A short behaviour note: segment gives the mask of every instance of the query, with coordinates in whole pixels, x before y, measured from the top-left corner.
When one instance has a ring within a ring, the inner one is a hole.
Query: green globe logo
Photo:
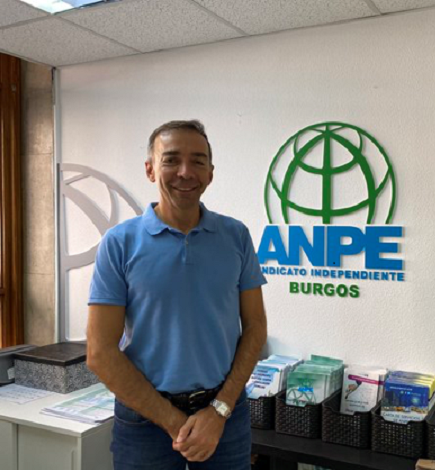
[[[295,134],[281,147],[271,163],[266,181],[264,196],[268,219],[271,224],[283,222],[289,225],[292,213],[318,218],[323,224],[331,224],[335,218],[363,214],[366,224],[372,224],[381,217],[376,223],[391,223],[396,203],[396,186],[393,168],[385,151],[375,138],[362,129],[352,125],[338,122],[327,122],[306,127]],[[353,194],[354,200],[350,204],[340,205],[347,194]],[[301,197],[306,200],[308,195],[309,204],[300,203]],[[380,205],[384,214],[376,217]],[[313,197],[321,203],[317,208]],[[305,183],[297,183],[305,176]]]

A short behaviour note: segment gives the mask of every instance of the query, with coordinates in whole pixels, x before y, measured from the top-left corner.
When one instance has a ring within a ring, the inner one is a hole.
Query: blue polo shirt
[[[231,368],[240,334],[240,292],[258,287],[266,282],[259,265],[248,229],[240,221],[208,211],[201,203],[201,216],[198,226],[186,235],[162,222],[156,215],[152,203],[141,216],[126,221],[107,231],[99,246],[90,291],[89,304],[126,306],[125,330],[120,347],[135,365],[159,391],[178,393],[202,388],[211,389],[224,381]]]

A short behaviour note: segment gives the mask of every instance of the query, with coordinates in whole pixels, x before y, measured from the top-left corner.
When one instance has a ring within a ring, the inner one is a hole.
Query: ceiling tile
[[[62,14],[63,18],[99,33],[143,52],[197,44],[209,43],[225,39],[240,37],[241,34],[187,0],[139,0],[115,4]]]
[[[17,0],[0,0],[0,27],[8,26],[19,22],[47,16],[47,14],[20,2]]]
[[[67,65],[133,54],[133,50],[116,44],[109,40],[97,36],[60,19],[49,17],[49,18],[0,31],[0,48],[14,55],[20,56],[38,62],[53,66]]]
[[[378,8],[382,13],[386,13],[417,9],[426,7],[435,6],[435,0],[373,0],[373,2]]]
[[[259,34],[301,27],[325,24],[338,21],[376,15],[363,0],[291,0],[236,0],[194,0],[198,3],[250,34]]]

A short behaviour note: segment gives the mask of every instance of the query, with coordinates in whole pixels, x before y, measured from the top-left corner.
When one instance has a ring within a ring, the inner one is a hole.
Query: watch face
[[[224,403],[220,403],[217,409],[219,412],[220,413],[224,415],[226,414],[228,410],[226,405]]]
[[[217,404],[216,411],[221,415],[227,418],[230,413],[230,410],[228,406],[223,402],[218,402]]]

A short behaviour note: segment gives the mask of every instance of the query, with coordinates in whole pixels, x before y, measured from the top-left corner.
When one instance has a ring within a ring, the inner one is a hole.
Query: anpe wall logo
[[[258,252],[263,273],[272,276],[297,276],[326,279],[330,282],[302,282],[290,281],[289,289],[292,294],[312,294],[324,296],[360,297],[360,285],[354,281],[366,280],[385,281],[404,281],[403,261],[400,257],[398,238],[402,237],[403,227],[391,225],[396,203],[396,179],[390,159],[381,144],[368,132],[356,126],[339,122],[327,122],[307,127],[297,132],[281,147],[271,163],[267,176],[264,191],[265,207],[269,223],[264,230]]]

